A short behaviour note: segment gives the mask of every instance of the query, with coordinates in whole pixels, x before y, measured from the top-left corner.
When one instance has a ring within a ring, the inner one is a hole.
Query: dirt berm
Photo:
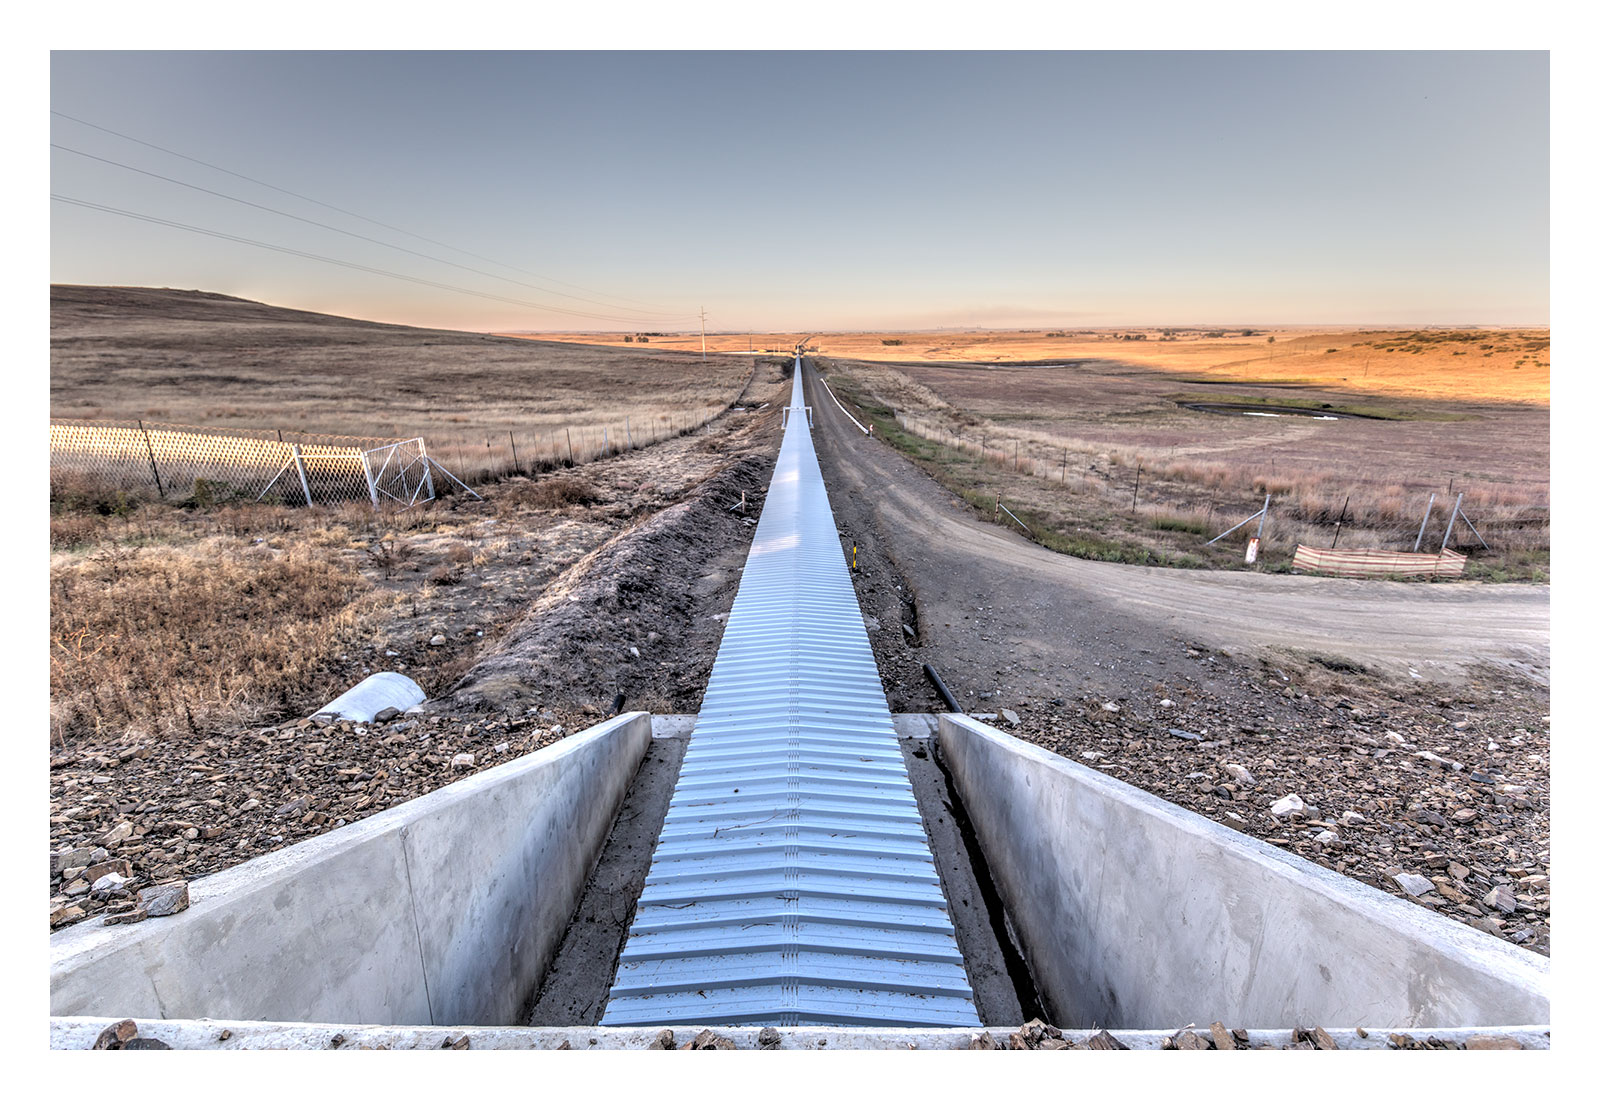
[[[696,713],[738,584],[773,463],[771,454],[753,453],[737,457],[689,491],[685,498],[604,543],[547,588],[501,643],[475,664],[440,705],[453,710],[491,709],[516,714],[538,709],[548,701],[590,700],[599,711],[609,710],[618,692],[625,697],[624,708],[666,713]],[[743,492],[747,511],[738,510]]]

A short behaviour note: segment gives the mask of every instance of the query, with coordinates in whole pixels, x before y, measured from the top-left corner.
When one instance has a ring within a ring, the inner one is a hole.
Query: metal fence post
[[[1418,552],[1424,534],[1431,514],[1431,509],[1437,494],[1431,492],[1429,500],[1418,535],[1414,544],[1413,553]]]
[[[417,441],[419,453],[421,457],[425,484],[427,489],[427,499],[431,501],[435,499],[435,488],[432,475],[431,462],[428,457],[424,438],[419,437]]]
[[[631,435],[631,419],[625,416],[625,430],[627,435],[628,449],[631,451],[634,447]]]
[[[299,443],[291,444],[291,451],[308,507],[314,506],[306,470]]]
[[[377,485],[371,469],[368,455],[364,450],[361,454],[362,467],[365,476],[371,501],[375,511],[380,510],[380,506]]]
[[[152,472],[158,491],[159,496],[164,499],[165,494],[153,452],[153,447],[150,440],[148,432],[140,419],[138,424],[147,446],[147,452]]]
[[[1455,521],[1460,511],[1461,503],[1465,493],[1457,495],[1454,507],[1441,546],[1441,553],[1447,546],[1452,533]]]

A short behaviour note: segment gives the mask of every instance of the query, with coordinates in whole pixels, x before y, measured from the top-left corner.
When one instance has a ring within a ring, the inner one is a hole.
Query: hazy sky
[[[330,53],[55,53],[51,61],[51,192],[125,213],[51,202],[51,281],[191,287],[372,319],[476,329],[666,329],[695,327],[703,305],[713,330],[1230,323],[1549,323],[1549,65],[1546,53]]]

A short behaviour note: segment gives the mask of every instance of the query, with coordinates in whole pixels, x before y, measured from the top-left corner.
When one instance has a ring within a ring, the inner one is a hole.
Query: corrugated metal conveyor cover
[[[752,547],[604,1014],[603,1025],[704,1024],[978,1026],[971,991],[826,495],[806,416],[798,358],[787,428]]]

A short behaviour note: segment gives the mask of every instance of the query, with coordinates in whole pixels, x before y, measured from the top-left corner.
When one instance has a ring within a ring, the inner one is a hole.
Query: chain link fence
[[[52,494],[68,491],[76,484],[91,483],[98,487],[137,493],[153,492],[164,499],[265,500],[289,504],[310,504],[359,499],[408,505],[434,498],[432,472],[423,441],[340,436],[308,436],[286,441],[280,432],[214,430],[158,423],[51,419],[50,428]]]

